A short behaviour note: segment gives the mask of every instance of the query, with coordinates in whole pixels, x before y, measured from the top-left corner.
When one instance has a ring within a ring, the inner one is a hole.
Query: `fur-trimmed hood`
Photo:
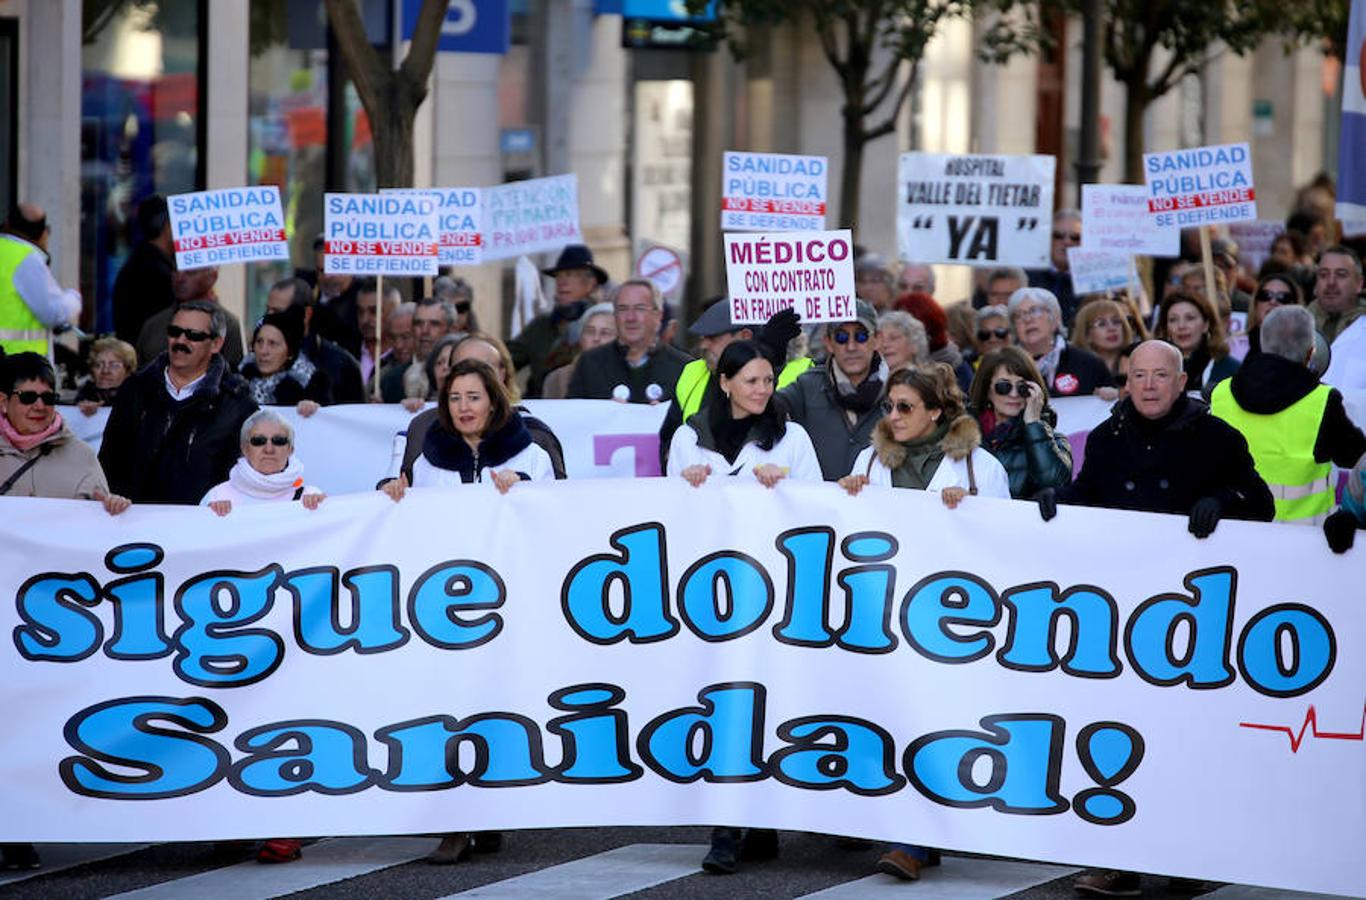
[[[956,461],[964,459],[980,446],[982,437],[979,425],[972,416],[964,414],[953,421],[940,445],[946,458]],[[879,461],[889,469],[899,468],[905,460],[906,452],[905,446],[893,438],[884,417],[874,429],[871,442]]]

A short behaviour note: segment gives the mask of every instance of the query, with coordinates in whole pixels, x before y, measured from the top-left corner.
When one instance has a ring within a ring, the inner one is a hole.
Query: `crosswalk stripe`
[[[997,860],[944,857],[940,866],[923,869],[915,892],[919,895],[932,896],[937,900],[990,900],[1076,873],[1081,870],[1068,867]],[[907,882],[883,873],[832,887],[805,896],[825,900],[855,900],[859,898],[897,897],[906,900]]]
[[[1203,895],[1201,900],[1349,900],[1339,895],[1330,895],[1242,885],[1229,885]]]
[[[557,900],[605,900],[698,873],[701,861],[709,848],[703,845],[656,844],[633,844],[440,898],[504,898],[553,897]]]
[[[101,843],[97,844],[43,844],[35,845],[42,863],[39,869],[0,873],[0,886],[49,874],[82,865],[138,851],[150,845],[145,844]]]
[[[267,865],[253,860],[146,887],[114,896],[141,900],[263,900],[344,880],[398,865],[423,857],[435,849],[436,843],[432,838],[338,838],[319,842],[304,848],[302,859],[287,864]]]

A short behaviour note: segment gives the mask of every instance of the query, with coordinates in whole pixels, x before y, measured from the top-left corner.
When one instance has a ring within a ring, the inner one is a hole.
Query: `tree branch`
[[[829,19],[817,14],[817,32],[821,42],[822,49],[829,63],[843,81],[847,73],[847,60],[839,57],[839,48],[834,35],[832,25]]]
[[[871,114],[879,107],[891,92],[896,80],[896,76],[899,70],[901,61],[899,58],[893,58],[885,67],[883,73],[873,80],[869,85],[871,95],[863,106],[861,111],[863,115]]]
[[[384,86],[392,74],[390,68],[370,43],[355,0],[324,0],[334,35],[358,95],[367,109],[377,109],[384,101]]]
[[[425,0],[420,10],[409,49],[402,62],[399,70],[408,81],[413,89],[420,92],[417,96],[425,96],[427,83],[431,74],[443,23],[446,17],[450,0]]]
[[[913,63],[906,79],[898,92],[886,119],[871,129],[865,129],[864,134],[865,143],[894,131],[899,115],[907,100],[915,82],[918,69],[918,65]]]

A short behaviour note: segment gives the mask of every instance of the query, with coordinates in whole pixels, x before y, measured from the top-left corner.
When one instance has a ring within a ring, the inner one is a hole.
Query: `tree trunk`
[[[1137,75],[1128,79],[1125,86],[1125,136],[1124,179],[1127,184],[1144,184],[1142,157],[1145,150],[1144,119],[1146,109],[1152,100],[1146,79],[1146,65],[1139,70]]]
[[[377,188],[410,187],[414,184],[415,167],[414,156],[413,122],[420,100],[415,103],[402,89],[401,79],[396,78],[385,92],[389,98],[378,111],[368,112],[372,132]]]
[[[847,101],[843,114],[843,154],[841,178],[841,188],[838,220],[831,224],[827,218],[827,226],[835,228],[850,228],[855,230],[855,240],[859,223],[861,174],[865,144],[862,116],[857,112],[857,107],[852,99]]]

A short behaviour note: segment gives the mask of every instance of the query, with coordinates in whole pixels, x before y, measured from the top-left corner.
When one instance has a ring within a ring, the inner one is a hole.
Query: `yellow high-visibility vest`
[[[1230,380],[1226,379],[1215,387],[1211,396],[1211,412],[1239,431],[1247,441],[1258,473],[1268,485],[1275,500],[1275,520],[1303,524],[1320,524],[1332,509],[1334,494],[1330,479],[1332,464],[1315,462],[1314,450],[1331,388],[1321,384],[1300,400],[1278,413],[1260,414],[1248,412],[1238,404],[1231,391]]]
[[[31,245],[18,241],[0,238],[0,345],[7,355],[30,351],[46,356],[48,352],[49,330],[27,305],[14,286],[13,277],[18,266],[31,254],[39,251]]]

